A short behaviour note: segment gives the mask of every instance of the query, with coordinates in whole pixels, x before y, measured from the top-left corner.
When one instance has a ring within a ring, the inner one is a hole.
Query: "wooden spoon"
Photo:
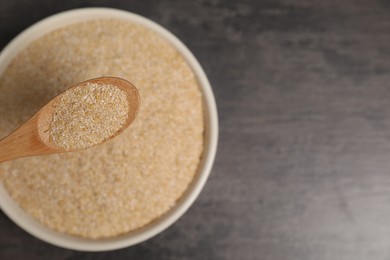
[[[50,133],[49,129],[53,114],[53,105],[57,99],[61,98],[62,93],[50,101],[33,116],[22,125],[6,137],[0,140],[0,163],[2,162],[19,158],[42,155],[76,151],[77,150],[66,150],[63,148],[57,146],[50,141]],[[87,85],[89,83],[108,85],[112,85],[117,87],[126,93],[128,104],[128,117],[123,127],[108,139],[113,138],[125,130],[134,120],[138,112],[140,104],[140,98],[137,89],[129,82],[123,79],[114,77],[102,77],[100,78],[92,79],[78,84],[72,87],[73,88]],[[108,140],[106,140],[98,144],[100,144]]]

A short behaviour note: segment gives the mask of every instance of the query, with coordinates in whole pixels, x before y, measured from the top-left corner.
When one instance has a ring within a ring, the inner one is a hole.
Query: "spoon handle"
[[[47,145],[43,144],[39,136],[36,125],[37,123],[37,117],[33,117],[29,120],[19,128],[12,132],[11,134],[0,140],[0,163],[18,158],[31,156],[45,153],[47,149]]]

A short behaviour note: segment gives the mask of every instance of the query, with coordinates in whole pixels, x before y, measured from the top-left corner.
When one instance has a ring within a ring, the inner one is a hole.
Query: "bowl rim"
[[[140,243],[157,235],[170,226],[184,214],[197,198],[204,186],[209,176],[216,154],[218,138],[218,118],[216,104],[213,92],[207,77],[199,62],[185,45],[169,31],[153,21],[140,15],[127,11],[117,9],[100,7],[80,8],[57,13],[41,20],[27,28],[19,34],[3,48],[0,54],[0,75],[2,75],[8,65],[17,54],[34,40],[51,31],[72,24],[97,19],[121,19],[140,24],[154,31],[164,38],[176,48],[186,60],[193,72],[198,82],[203,97],[205,124],[205,139],[203,155],[197,174],[185,193],[174,208],[169,211],[156,221],[138,230],[114,238],[93,240],[63,234],[49,229],[36,221],[19,207],[9,196],[2,183],[0,183],[0,208],[11,220],[24,230],[37,238],[51,244],[68,249],[83,251],[105,251],[119,249]]]

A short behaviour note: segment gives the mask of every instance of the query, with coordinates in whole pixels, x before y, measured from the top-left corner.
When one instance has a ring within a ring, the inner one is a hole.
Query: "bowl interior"
[[[29,215],[22,210],[10,197],[2,184],[0,184],[0,206],[4,213],[23,229],[38,238],[52,244],[66,248],[87,251],[98,251],[111,250],[125,247],[139,243],[158,234],[169,226],[179,218],[190,206],[199,194],[207,179],[213,163],[216,151],[218,130],[218,124],[216,108],[214,97],[208,80],[202,68],[189,50],[174,36],[169,32],[157,24],[148,19],[135,14],[119,10],[104,8],[87,8],[83,9],[78,9],[57,14],[47,18],[33,25],[20,34],[4,48],[0,55],[0,75],[2,74],[10,62],[20,51],[28,46],[32,41],[53,30],[72,24],[93,19],[104,19],[109,18],[122,19],[141,24],[150,29],[158,33],[167,40],[184,56],[197,78],[203,97],[205,124],[205,144],[203,156],[195,178],[177,205],[162,217],[156,221],[140,229],[121,236],[107,239],[92,240],[71,236],[54,231],[44,226],[36,221]]]

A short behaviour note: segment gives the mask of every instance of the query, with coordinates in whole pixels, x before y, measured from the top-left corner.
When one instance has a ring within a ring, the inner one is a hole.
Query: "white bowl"
[[[103,251],[117,249],[137,244],[150,238],[158,234],[171,225],[181,217],[191,205],[198,196],[204,185],[209,175],[215,157],[218,137],[218,120],[216,106],[214,96],[208,80],[202,68],[191,52],[187,49],[185,45],[172,34],[161,26],[146,18],[126,11],[104,8],[84,8],[63,12],[49,17],[33,25],[22,32],[3,49],[0,55],[0,76],[14,57],[34,40],[55,29],[71,24],[93,19],[106,18],[117,18],[140,24],[156,32],[169,42],[183,55],[195,74],[203,94],[205,121],[205,147],[203,157],[198,169],[198,173],[187,191],[177,205],[157,221],[145,227],[125,235],[107,239],[94,240],[81,238],[59,233],[48,228],[39,223],[21,209],[10,197],[2,184],[0,184],[0,206],[3,212],[18,225],[26,231],[39,239],[58,246],[70,249],[86,251]]]

